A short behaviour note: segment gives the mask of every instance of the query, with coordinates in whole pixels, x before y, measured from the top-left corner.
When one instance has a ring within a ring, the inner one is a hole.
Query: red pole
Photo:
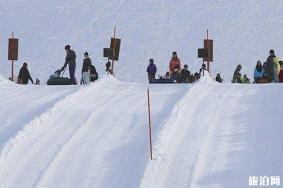
[[[14,81],[14,60],[12,60],[11,64],[12,62],[11,75],[11,81]],[[14,38],[14,34],[12,31],[12,40]]]
[[[210,67],[209,65],[210,61],[209,63],[209,58],[207,58],[207,69],[209,73],[210,71]],[[208,38],[209,40],[208,28],[207,31],[207,47],[209,50],[209,45]]]
[[[116,41],[114,41],[114,46],[113,53],[112,66],[111,67],[113,76],[114,74],[114,61],[115,63],[114,59],[115,55],[115,51],[116,43],[115,45]],[[114,40],[116,37],[116,27],[114,27]]]
[[[151,118],[150,103],[150,98],[149,89],[147,89],[148,106],[148,116],[149,134],[150,148],[150,157],[151,161],[153,159],[152,154],[152,137],[151,122]]]

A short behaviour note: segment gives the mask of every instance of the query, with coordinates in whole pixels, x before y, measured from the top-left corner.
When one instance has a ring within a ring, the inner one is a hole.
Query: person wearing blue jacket
[[[154,60],[152,59],[150,59],[149,62],[150,63],[147,68],[148,77],[149,83],[152,83],[155,79],[156,74],[157,70],[155,63],[154,65]]]
[[[254,80],[257,84],[259,80],[260,79],[263,77],[264,71],[262,63],[259,61],[257,61],[257,64],[254,71]]]

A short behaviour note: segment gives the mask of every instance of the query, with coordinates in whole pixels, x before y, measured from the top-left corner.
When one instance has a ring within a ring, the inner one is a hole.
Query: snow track
[[[7,143],[1,152],[0,161],[0,187],[47,187],[112,187],[115,185],[120,187],[131,186],[137,187],[147,160],[146,97],[146,85],[121,83],[111,78],[105,78],[93,85],[83,88],[59,101],[49,110],[33,120],[25,126],[24,130],[20,131],[16,136]],[[180,87],[176,86],[176,91],[166,91],[167,87],[152,89],[152,97],[156,105],[153,109],[153,115],[162,117],[170,114],[170,108],[172,108],[177,97],[181,97],[185,94],[188,87]],[[154,122],[157,126],[154,128],[157,130],[163,118],[155,118]],[[121,176],[132,177],[132,181],[128,183],[127,178],[121,181]],[[137,165],[138,172],[132,168]],[[130,106],[127,104],[134,104]]]
[[[0,188],[61,187],[65,188],[76,187],[173,187],[247,187],[249,176],[260,174],[271,176],[282,175],[283,163],[281,158],[283,151],[276,146],[283,144],[282,135],[282,126],[278,126],[282,120],[279,109],[282,104],[279,99],[283,89],[282,85],[256,85],[220,84],[216,83],[208,76],[203,77],[200,82],[192,85],[182,84],[164,85],[150,85],[152,112],[153,138],[153,161],[149,161],[148,142],[146,84],[124,83],[106,75],[99,81],[88,86],[62,87],[62,91],[57,91],[58,87],[49,87],[35,88],[34,94],[25,94],[31,88],[4,84],[0,85],[7,88],[0,95],[11,96],[1,102],[6,105],[12,102],[14,92],[18,90],[23,93],[21,99],[28,99],[35,103],[23,101],[18,109],[15,103],[8,108],[16,113],[14,122],[10,113],[1,108],[1,113],[9,117],[10,121],[1,118],[8,131],[14,134],[7,134],[1,129],[0,134],[7,136],[3,139],[0,159]],[[27,116],[24,122],[25,126],[21,125],[21,116]],[[268,96],[268,101],[257,101]],[[38,115],[32,115],[35,110]]]

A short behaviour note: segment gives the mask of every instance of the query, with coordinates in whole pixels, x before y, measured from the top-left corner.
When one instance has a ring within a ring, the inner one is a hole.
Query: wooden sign
[[[115,38],[111,38],[111,41],[110,48],[113,49],[113,57],[109,57],[109,59],[118,61],[119,60],[119,56],[120,50],[121,39]]]
[[[8,52],[8,60],[18,60],[18,39],[12,38],[9,39]]]
[[[112,59],[113,57],[113,49],[109,48],[104,48],[103,51],[103,57],[108,57],[106,58]]]
[[[206,57],[204,57],[204,61],[207,61],[212,62],[213,60],[213,40],[208,39],[210,40],[205,39],[204,42],[204,48],[208,50],[208,53]]]
[[[9,40],[8,51],[8,60],[18,60],[18,42],[19,40],[14,38],[10,38]]]
[[[200,48],[202,49],[198,49],[198,58],[207,58],[208,54],[208,50],[205,48]]]

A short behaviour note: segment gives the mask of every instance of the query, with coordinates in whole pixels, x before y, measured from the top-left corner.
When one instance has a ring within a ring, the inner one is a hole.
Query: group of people
[[[203,71],[207,71],[206,66],[207,65],[203,64],[199,72],[196,72],[192,74],[191,73],[188,69],[188,65],[185,64],[182,69],[180,58],[179,60],[177,53],[178,52],[172,52],[172,57],[169,63],[169,70],[170,71],[166,72],[165,76],[160,76],[158,79],[174,80],[175,82],[180,83],[192,83],[198,81]],[[157,68],[155,64],[153,59],[149,59],[149,64],[147,68],[148,79],[149,83],[153,83],[156,79]],[[224,81],[223,80],[218,72],[216,79],[216,81],[220,82]]]
[[[84,58],[81,72],[82,76],[80,84],[88,84],[91,82],[93,82],[98,79],[98,74],[94,65],[93,65],[88,53],[89,52],[85,52],[84,54]],[[75,85],[77,85],[77,81],[75,76],[76,68],[76,54],[74,50],[72,50],[70,45],[66,45],[65,48],[66,53],[65,62],[63,66],[59,71],[61,72],[66,69],[67,65],[69,69],[70,83],[70,84]],[[28,84],[29,79],[33,85],[34,82],[29,72],[27,63],[23,63],[23,65],[20,70],[18,77],[17,83],[22,84]],[[37,78],[35,84],[40,84],[40,82]]]
[[[269,82],[272,82],[277,83],[279,82],[283,83],[283,62],[278,59],[280,58],[276,57],[274,50],[270,50],[269,55],[266,61],[262,65],[261,61],[257,61],[257,63],[254,72],[254,79],[255,83],[260,83],[265,80]]]
[[[254,71],[254,82],[252,83],[279,83],[277,82],[283,83],[283,62],[279,60],[279,59],[275,54],[274,50],[269,50],[269,55],[266,61],[262,65],[261,61],[257,61]],[[249,78],[245,75],[242,77],[240,72],[242,68],[243,67],[239,64],[234,72],[234,73],[232,81],[234,83],[251,83]]]

